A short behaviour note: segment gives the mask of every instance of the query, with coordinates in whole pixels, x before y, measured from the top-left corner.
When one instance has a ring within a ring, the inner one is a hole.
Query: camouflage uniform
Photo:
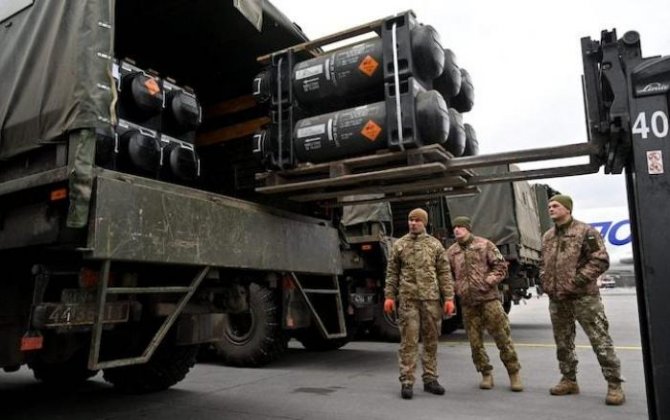
[[[620,374],[620,363],[615,353],[612,341],[608,331],[609,326],[599,292],[597,278],[609,268],[609,258],[602,238],[597,230],[585,223],[572,219],[566,225],[553,227],[544,234],[542,244],[543,261],[540,275],[543,288],[550,298],[549,306],[560,370],[564,378],[575,382],[578,362],[575,351],[575,321],[579,322],[589,339],[600,364],[603,374],[608,382],[618,383],[623,381]]]
[[[410,233],[399,239],[393,246],[389,259],[386,276],[385,298],[390,299],[399,298],[398,313],[398,321],[401,337],[401,342],[398,355],[401,383],[411,385],[415,382],[414,373],[418,351],[419,337],[423,342],[423,352],[422,357],[423,373],[422,377],[424,384],[438,379],[436,356],[438,340],[441,330],[442,310],[439,298],[447,300],[453,299],[453,283],[443,245],[436,239],[426,233],[416,234]]]
[[[453,244],[446,252],[450,263],[455,281],[455,290],[460,299],[465,328],[470,342],[473,361],[478,372],[489,373],[493,369],[483,343],[483,333],[485,328],[493,338],[500,352],[500,357],[508,372],[512,375],[521,369],[511,336],[511,332],[507,316],[502,306],[500,293],[497,286],[507,275],[507,265],[503,257],[495,245],[490,241],[484,238],[471,235],[465,242]]]

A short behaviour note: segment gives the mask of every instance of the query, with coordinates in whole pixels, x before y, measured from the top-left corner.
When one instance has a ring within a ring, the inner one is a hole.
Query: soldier
[[[556,225],[543,235],[542,246],[542,266],[540,275],[544,292],[550,297],[549,308],[557,350],[557,357],[562,378],[558,384],[549,390],[552,395],[579,394],[579,389],[576,379],[577,366],[578,362],[575,351],[575,321],[579,322],[590,341],[608,385],[606,405],[622,405],[626,399],[621,385],[620,362],[616,355],[608,329],[608,324],[596,279],[609,268],[609,257],[600,233],[589,225],[571,218],[573,203],[571,197],[564,195],[555,195],[549,201],[549,215]]]
[[[454,219],[452,225],[457,242],[448,248],[447,253],[455,282],[455,291],[460,300],[464,324],[470,343],[473,361],[477,371],[481,373],[482,379],[479,385],[481,389],[492,389],[494,385],[491,365],[483,343],[483,333],[486,329],[494,340],[500,352],[500,357],[508,372],[512,391],[519,392],[524,390],[520,375],[520,366],[511,336],[511,332],[507,316],[502,306],[498,285],[507,275],[507,264],[497,247],[489,240],[471,234],[471,218],[461,216]]]
[[[425,210],[418,208],[411,211],[408,216],[409,233],[394,243],[388,263],[386,279],[384,311],[389,314],[395,310],[395,300],[399,297],[398,320],[401,337],[400,349],[398,354],[402,399],[411,399],[413,395],[413,387],[419,338],[423,341],[422,361],[424,390],[437,395],[443,395],[445,390],[438,381],[436,353],[441,330],[442,312],[440,302],[440,296],[444,299],[444,312],[449,315],[454,312],[453,291],[453,283],[444,248],[439,240],[426,233],[428,214]]]

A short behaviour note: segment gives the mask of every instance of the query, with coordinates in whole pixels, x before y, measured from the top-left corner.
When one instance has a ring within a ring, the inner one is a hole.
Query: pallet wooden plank
[[[345,162],[339,161],[341,162],[334,163],[331,165],[329,170],[329,174],[328,174],[331,179],[351,174],[351,170],[350,169],[346,164]]]
[[[362,157],[350,158],[338,161],[314,164],[305,164],[296,168],[284,171],[284,176],[290,178],[320,173],[329,173],[331,165],[339,163],[345,163],[349,168],[353,169],[372,166],[379,166],[393,162],[401,162],[406,163],[406,156],[391,152],[385,151],[386,152]]]
[[[407,151],[399,152],[393,152],[388,150],[375,154],[348,159],[348,164],[352,169],[372,166],[376,166],[393,163],[393,162],[406,163],[407,155]]]
[[[255,188],[257,192],[269,194],[285,193],[289,192],[315,188],[336,187],[354,184],[365,181],[366,182],[378,180],[390,180],[405,177],[407,178],[430,174],[444,171],[445,166],[441,163],[431,163],[410,167],[405,167],[395,168],[357,174],[347,175],[341,177],[330,179],[323,179],[291,183],[289,184]]]
[[[439,145],[436,144],[399,152],[387,150],[380,151],[375,154],[358,157],[349,158],[331,162],[312,164],[305,164],[296,168],[284,171],[282,174],[285,178],[296,178],[302,176],[330,172],[331,165],[343,163],[352,170],[377,166],[387,165],[396,162],[405,165],[409,162],[411,156],[424,156],[428,157],[428,161],[434,161],[445,162],[452,157]]]
[[[426,150],[423,151],[427,156],[437,161],[447,161],[453,158],[453,155],[445,150],[441,145],[437,145],[426,146]]]
[[[217,103],[206,108],[205,111],[206,118],[218,117],[250,109],[258,105],[258,103],[252,95],[245,95]]]
[[[258,57],[257,61],[262,64],[266,64],[270,62],[272,55],[283,53],[292,50],[294,53],[302,51],[316,51],[317,48],[350,38],[379,30],[384,20],[382,19],[370,22],[342,31],[310,41],[299,44],[273,53]]]

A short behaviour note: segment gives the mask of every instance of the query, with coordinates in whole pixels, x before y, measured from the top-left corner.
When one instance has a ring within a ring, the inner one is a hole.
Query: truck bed
[[[325,221],[266,207],[234,198],[154,180],[101,169],[97,175],[93,207],[88,235],[87,256],[94,259],[128,260],[148,262],[205,265],[277,271],[290,271],[320,274],[337,274],[341,273],[337,230],[326,225]]]
[[[323,220],[296,214],[222,195],[133,175],[97,168],[92,196],[92,205],[88,227],[83,229],[69,229],[65,227],[66,201],[52,203],[47,199],[49,190],[65,183],[66,173],[62,170],[55,170],[33,177],[16,180],[18,192],[11,191],[11,182],[3,184],[3,223],[0,227],[0,251],[28,246],[77,249],[88,259],[156,263],[164,263],[320,274],[341,274],[338,232]],[[13,199],[27,186],[31,187],[31,197]],[[45,174],[54,175],[49,180],[42,179]]]

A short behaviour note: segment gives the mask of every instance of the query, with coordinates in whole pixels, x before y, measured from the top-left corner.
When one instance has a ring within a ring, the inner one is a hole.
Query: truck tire
[[[320,332],[310,327],[308,330],[303,332],[295,337],[303,346],[306,350],[319,352],[336,350],[346,345],[350,341],[350,337],[346,337],[334,339],[328,339],[323,337]]]
[[[377,337],[381,340],[389,342],[400,342],[400,334],[395,313],[388,315],[383,311],[383,302],[379,302],[378,307],[373,326],[374,331]]]
[[[266,287],[256,283],[252,283],[249,288],[249,312],[241,314],[227,315],[225,318],[223,339],[215,344],[216,351],[225,364],[243,367],[256,367],[265,365],[276,359],[286,349],[286,341],[283,336],[281,321],[281,312],[275,293]]]
[[[199,345],[178,346],[167,341],[163,341],[151,358],[147,363],[143,364],[104,369],[104,379],[115,387],[118,391],[128,394],[141,394],[164,390],[181,381],[195,364],[197,354],[199,349]]]
[[[56,363],[52,363],[46,362],[39,357],[28,363],[29,368],[33,371],[34,378],[51,386],[71,386],[80,384],[97,375],[98,370],[89,370],[87,366],[88,360],[88,353],[83,350],[75,352],[67,361]]]

